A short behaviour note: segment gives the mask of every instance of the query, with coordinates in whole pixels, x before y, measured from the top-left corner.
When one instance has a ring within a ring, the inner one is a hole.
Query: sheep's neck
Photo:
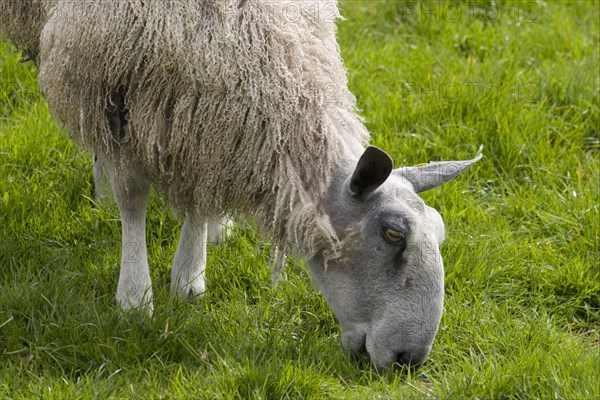
[[[283,178],[276,193],[269,199],[262,215],[258,215],[260,224],[265,226],[273,238],[279,242],[281,246],[289,245],[299,256],[310,257],[320,253],[335,252],[337,236],[330,223],[326,211],[327,196],[331,195],[352,173],[364,148],[363,144],[357,139],[348,135],[338,134],[330,136],[328,143],[329,151],[336,152],[334,157],[322,168],[317,168],[321,175],[312,175],[309,182],[306,175],[302,174],[302,169],[305,162],[301,155],[284,154],[281,162],[285,163],[287,173]],[[323,160],[315,159],[314,162],[323,162]],[[365,129],[361,124],[359,128]]]

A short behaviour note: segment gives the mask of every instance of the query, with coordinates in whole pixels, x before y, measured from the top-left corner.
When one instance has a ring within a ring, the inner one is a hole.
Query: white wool
[[[346,73],[335,38],[337,5],[332,20],[331,2],[308,1],[172,0],[111,0],[90,2],[58,1],[41,38],[40,83],[54,114],[65,123],[74,140],[104,155],[117,166],[134,161],[142,166],[149,180],[181,211],[197,207],[205,215],[240,214],[253,217],[281,249],[291,248],[304,256],[334,257],[338,252],[338,240],[322,207],[325,189],[345,158],[358,156],[347,150],[365,146],[369,135],[355,111],[355,99],[348,89]],[[105,110],[116,105],[124,97],[128,124],[121,137],[110,131]]]
[[[0,0],[0,35],[10,40],[34,60],[39,52],[39,43],[41,31],[47,20],[47,11],[57,0]]]

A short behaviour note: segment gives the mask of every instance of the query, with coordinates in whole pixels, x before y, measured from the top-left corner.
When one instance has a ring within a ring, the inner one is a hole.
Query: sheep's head
[[[350,175],[338,178],[332,185],[327,195],[326,210],[332,225],[342,243],[341,257],[325,262],[319,255],[308,261],[314,279],[340,323],[342,330],[342,344],[347,351],[367,354],[378,369],[384,370],[393,365],[416,367],[422,364],[428,355],[437,332],[442,312],[444,292],[444,271],[439,249],[445,235],[444,224],[439,213],[424,203],[417,193],[440,185],[455,177],[480,158],[481,154],[472,160],[440,162],[414,167],[407,167],[394,170],[391,158],[379,148],[368,147]]]

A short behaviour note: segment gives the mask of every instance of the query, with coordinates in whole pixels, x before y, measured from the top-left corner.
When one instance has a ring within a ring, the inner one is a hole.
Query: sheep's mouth
[[[364,334],[358,346],[354,347],[348,351],[350,358],[355,362],[361,364],[365,364],[370,362],[370,357],[366,345],[366,334]]]
[[[423,360],[414,362],[410,356],[406,356],[404,353],[400,353],[396,356],[397,360],[392,364],[391,368],[395,371],[405,374],[409,374],[409,370],[412,373],[421,368],[426,362],[427,364],[428,359]]]
[[[360,368],[366,368],[370,365],[374,366],[379,372],[384,372],[387,370],[391,370],[403,374],[407,374],[409,371],[414,372],[429,361],[428,357],[421,359],[415,358],[410,352],[401,352],[397,353],[393,362],[386,366],[378,366],[374,364],[367,349],[366,343],[367,335],[364,334],[358,345],[348,350],[350,358]]]
[[[359,354],[363,356],[367,356],[369,355],[367,350],[366,343],[366,334],[365,334],[358,349],[356,350]]]

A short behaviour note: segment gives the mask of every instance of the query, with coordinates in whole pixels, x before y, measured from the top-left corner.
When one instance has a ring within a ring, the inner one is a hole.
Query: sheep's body
[[[40,39],[41,33],[48,20],[48,15],[57,0],[0,0],[0,35],[5,38],[11,40],[22,52],[26,57],[37,64],[38,60]],[[104,182],[104,164],[103,159],[94,154],[93,159],[94,164],[93,169],[95,184],[95,194],[97,199],[102,200],[106,199],[108,195]]]
[[[137,158],[148,179],[179,209],[198,208],[205,215],[229,213],[251,213],[273,237],[285,243],[290,235],[297,238],[303,254],[314,254],[321,246],[334,244],[326,220],[320,219],[314,205],[320,204],[328,180],[350,150],[359,156],[369,136],[355,113],[355,99],[347,89],[346,72],[339,55],[335,34],[336,9],[315,8],[315,3],[298,1],[292,9],[287,2],[248,2],[240,7],[238,0],[192,0],[143,2],[134,0],[87,2],[58,1],[56,12],[44,32],[40,82],[54,113],[67,124],[75,140],[102,153],[117,166],[126,158]],[[115,103],[126,120],[126,128],[116,137],[103,115]],[[287,226],[292,209],[295,213],[292,224]],[[291,11],[299,13],[302,18],[292,18]]]
[[[338,9],[333,1],[191,0],[102,0],[90,1],[52,0],[27,3],[43,7],[47,19],[39,43],[40,83],[53,113],[64,122],[74,140],[93,150],[110,166],[111,185],[122,219],[122,254],[117,299],[123,307],[151,306],[151,284],[146,253],[145,216],[151,183],[186,215],[171,272],[173,294],[184,297],[203,293],[208,220],[224,214],[252,216],[280,247],[293,247],[307,262],[315,280],[342,325],[344,348],[368,352],[377,367],[421,364],[429,352],[440,321],[443,299],[443,267],[438,248],[445,234],[442,218],[434,209],[426,206],[416,193],[444,184],[477,160],[438,163],[394,170],[391,158],[377,147],[364,148],[369,134],[355,112],[355,99],[348,89],[346,75],[335,38]],[[275,251],[276,271],[283,265],[284,251]],[[23,38],[23,43],[36,50],[35,38]],[[7,10],[6,0],[0,0],[0,10]]]
[[[8,38],[33,60],[37,58],[39,51],[40,34],[47,20],[47,13],[56,0],[0,0],[0,35]]]

